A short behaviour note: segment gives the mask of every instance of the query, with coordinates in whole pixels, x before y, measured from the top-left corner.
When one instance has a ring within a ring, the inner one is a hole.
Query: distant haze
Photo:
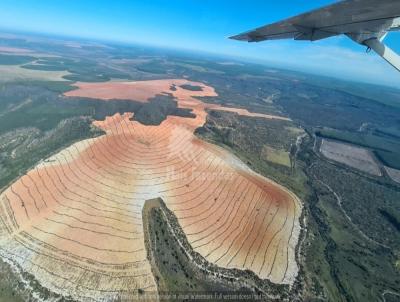
[[[373,53],[366,54],[364,48],[342,37],[316,42],[273,41],[253,44],[243,43],[227,39],[228,36],[291,16],[333,2],[325,0],[305,1],[296,1],[296,5],[291,1],[278,2],[255,0],[257,1],[230,1],[226,0],[212,1],[190,1],[170,0],[136,1],[82,0],[78,1],[60,0],[56,1],[48,0],[1,0],[0,5],[0,28],[66,35],[97,39],[102,39],[132,43],[133,42],[153,45],[204,51],[262,61],[274,66],[317,73],[357,81],[363,81],[400,87],[400,74]],[[400,33],[391,33],[386,42],[395,50],[400,52]]]

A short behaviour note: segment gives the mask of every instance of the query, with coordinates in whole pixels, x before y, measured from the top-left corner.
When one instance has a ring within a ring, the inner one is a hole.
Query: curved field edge
[[[243,168],[239,170],[242,170],[242,172],[247,172],[245,168]],[[215,149],[220,149],[218,148],[212,148],[215,152],[217,150]],[[237,161],[236,164],[238,164]],[[218,151],[217,152],[218,154]],[[282,189],[282,188],[281,187],[281,189]],[[243,271],[242,270],[242,272],[243,272]]]
[[[247,301],[252,301],[255,297],[259,300],[268,301],[292,301],[296,295],[298,288],[287,285],[278,285],[266,279],[262,280],[253,272],[249,270],[243,270],[231,268],[224,268],[209,262],[192,248],[174,213],[168,208],[161,198],[147,200],[144,204],[142,212],[144,231],[145,244],[147,252],[147,258],[151,265],[153,274],[155,277],[160,297],[167,300],[165,297],[174,297],[176,294],[175,290],[179,287],[179,293],[184,294],[186,293],[195,295],[197,290],[200,295],[206,289],[211,290],[210,294],[218,294],[215,288],[222,290],[226,295],[230,292],[242,293],[248,297]],[[164,242],[171,248],[171,254],[179,264],[178,275],[181,273],[180,279],[170,275],[165,269],[170,264],[171,258],[169,258],[164,248],[161,252],[157,245]],[[193,284],[197,285],[200,281],[200,290],[192,286]]]

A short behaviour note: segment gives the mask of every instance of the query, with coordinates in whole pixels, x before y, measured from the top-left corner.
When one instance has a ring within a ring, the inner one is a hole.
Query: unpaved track
[[[213,88],[184,80],[160,80],[134,83],[137,90],[124,91],[124,86],[112,89],[105,83],[98,84],[103,90],[103,99],[120,98],[145,101],[159,93],[171,93],[177,98],[179,107],[192,109],[197,118],[169,117],[158,126],[146,126],[132,120],[133,114],[116,115],[94,123],[107,133],[103,136],[77,143],[59,153],[30,171],[0,195],[0,255],[11,260],[33,275],[45,286],[54,291],[84,301],[105,299],[112,300],[118,295],[125,297],[136,295],[138,289],[156,291],[156,286],[146,254],[143,235],[142,208],[145,200],[160,197],[176,216],[192,247],[210,262],[226,268],[250,269],[260,276],[277,283],[292,283],[298,271],[294,254],[300,230],[301,203],[295,195],[280,185],[253,172],[235,157],[223,149],[199,139],[192,133],[206,122],[206,109],[225,109],[219,106],[200,102],[194,96],[217,96]],[[91,90],[80,89],[67,95],[94,96],[94,84],[88,84]],[[186,83],[203,86],[203,91],[189,91],[178,87]],[[169,90],[174,83],[177,91]]]

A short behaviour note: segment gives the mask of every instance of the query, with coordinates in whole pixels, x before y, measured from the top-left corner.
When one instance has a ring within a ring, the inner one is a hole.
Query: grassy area
[[[51,71],[33,70],[25,69],[17,65],[0,65],[0,82],[28,81],[36,80],[37,81],[67,81],[63,77],[69,74],[65,71]]]
[[[14,55],[10,55],[0,54],[0,65],[16,65],[25,64],[31,62],[35,60],[35,58],[30,56]]]
[[[76,88],[72,86],[73,82],[65,81],[35,81],[31,80],[29,81],[13,82],[16,84],[21,84],[41,87],[52,92],[63,93],[76,89]]]
[[[281,149],[276,149],[272,148],[267,145],[265,145],[262,152],[264,155],[266,160],[279,165],[285,166],[290,168],[291,166],[289,152],[286,151]]]
[[[398,270],[395,266],[400,240],[399,234],[391,224],[381,216],[379,207],[385,204],[393,211],[400,211],[396,202],[399,193],[396,189],[388,187],[384,184],[369,180],[359,175],[337,167],[314,156],[311,150],[312,143],[300,153],[300,158],[313,167],[306,170],[310,180],[311,189],[306,208],[309,213],[308,236],[305,247],[305,275],[309,290],[308,295],[310,299],[318,297],[328,301],[378,301],[385,290],[395,291],[400,283]],[[343,209],[339,205],[337,198],[333,192],[342,199]],[[388,244],[391,248],[383,247]]]
[[[393,139],[375,135],[374,133],[369,133],[341,131],[334,129],[323,128],[325,129],[317,130],[316,133],[317,135],[323,137],[342,141],[361,146],[378,150],[389,151],[400,151],[400,142]]]
[[[386,165],[392,168],[400,169],[400,141],[398,138],[391,136],[386,136],[373,133],[369,132],[356,132],[342,131],[334,129],[328,129],[324,128],[316,132],[317,135],[326,138],[328,138],[346,142],[349,143],[372,149],[378,158]]]
[[[213,111],[208,115],[206,124],[203,127],[196,130],[196,134],[202,138],[221,146],[232,152],[255,171],[288,187],[302,198],[305,196],[305,186],[306,178],[300,166],[294,170],[291,167],[290,153],[299,133],[290,128],[295,128],[292,122],[265,119],[261,118],[242,117],[236,114],[225,112]]]
[[[22,62],[19,64],[30,63],[21,66],[21,69],[32,73],[32,71],[45,72],[64,72],[63,77],[66,80],[72,81],[95,82],[101,82],[108,81],[114,78],[122,79],[126,79],[130,78],[129,74],[122,72],[100,64],[93,60],[89,60],[85,58],[79,58],[49,57],[41,57],[34,63]]]

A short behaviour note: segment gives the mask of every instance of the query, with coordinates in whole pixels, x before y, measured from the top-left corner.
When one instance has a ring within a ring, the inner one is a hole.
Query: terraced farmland
[[[176,216],[192,247],[209,261],[225,268],[250,269],[263,279],[286,284],[293,282],[298,270],[295,258],[295,251],[300,229],[301,204],[295,195],[280,185],[253,172],[235,157],[221,148],[203,141],[194,136],[194,130],[206,123],[207,109],[235,111],[235,109],[201,102],[194,96],[216,96],[214,89],[201,83],[195,83],[184,80],[156,80],[158,81],[78,84],[79,89],[65,94],[69,96],[93,97],[103,99],[130,99],[144,102],[158,94],[169,93],[176,97],[179,107],[193,110],[195,118],[170,116],[158,126],[146,126],[135,121],[132,113],[116,114],[94,124],[106,132],[104,136],[79,142],[41,163],[13,184],[0,195],[0,255],[36,277],[42,285],[56,292],[83,301],[132,297],[144,291],[155,291],[157,286],[147,259],[143,236],[142,207],[146,200],[160,197]],[[181,88],[185,84],[201,86],[202,91],[192,91]],[[255,117],[282,118],[254,113]],[[247,111],[237,110],[239,114],[254,115]]]

